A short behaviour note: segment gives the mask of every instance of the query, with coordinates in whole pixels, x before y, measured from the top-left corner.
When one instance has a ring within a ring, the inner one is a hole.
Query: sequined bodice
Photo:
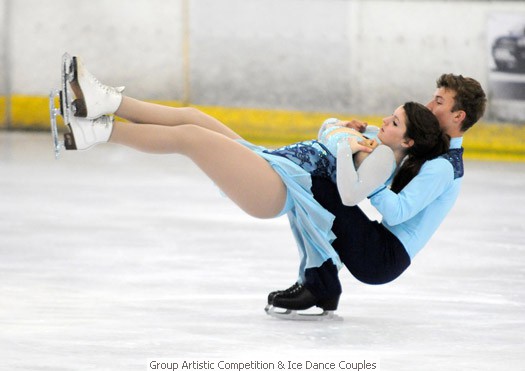
[[[335,156],[337,156],[337,145],[339,141],[344,140],[351,139],[349,138],[354,137],[359,140],[364,136],[370,139],[374,139],[378,141],[377,134],[379,130],[377,127],[371,126],[367,127],[367,130],[362,134],[352,129],[347,128],[348,130],[341,131],[342,126],[334,125],[338,121],[335,119],[330,119],[325,121],[324,125],[325,129],[320,131],[318,140]],[[338,133],[337,130],[341,130]]]

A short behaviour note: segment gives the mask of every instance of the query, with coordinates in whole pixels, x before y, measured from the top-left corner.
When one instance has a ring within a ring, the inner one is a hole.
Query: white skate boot
[[[70,59],[71,73],[68,80],[76,98],[72,103],[74,116],[91,119],[95,119],[103,115],[113,114],[121,104],[123,87],[112,87],[104,85],[89,72],[78,57],[74,56]]]
[[[68,125],[70,132],[64,134],[64,145],[67,150],[85,150],[99,143],[104,143],[108,141],[111,135],[113,127],[113,116],[105,115],[93,120],[75,117],[71,117]]]
[[[72,85],[68,84],[73,81],[85,82],[89,80],[93,84],[98,86],[99,95],[93,94],[94,89],[90,88],[83,88],[79,91],[84,94],[89,90],[89,101],[100,102],[95,105],[104,108],[99,112],[116,110],[121,100],[121,93],[122,89],[108,88],[101,85],[94,77],[86,78],[89,74],[82,67],[78,68],[78,63],[66,53],[62,56],[61,81],[61,89],[52,89],[49,98],[50,120],[55,156],[58,159],[62,149],[73,150],[85,150],[98,143],[107,142],[111,135],[113,127],[113,117],[108,115],[102,115],[93,119],[76,117],[74,114]],[[64,136],[64,141],[60,140],[57,119],[60,115],[65,125],[69,130]],[[110,95],[108,99],[109,103],[100,103],[101,99]],[[77,79],[78,71],[82,71],[83,79]],[[58,97],[59,107],[56,106],[56,98]],[[101,94],[100,91],[105,92]]]

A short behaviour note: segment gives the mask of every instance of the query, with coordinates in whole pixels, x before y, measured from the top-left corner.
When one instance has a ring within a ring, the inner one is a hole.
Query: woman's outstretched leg
[[[116,115],[134,123],[151,124],[166,126],[175,126],[191,124],[199,126],[222,134],[232,139],[241,139],[241,137],[231,129],[215,118],[193,107],[186,107],[178,108],[141,101],[124,95],[121,103],[115,114]]]
[[[122,89],[109,87],[102,84],[86,69],[77,57],[72,57],[71,64],[74,73],[71,85],[76,97],[75,105],[77,110],[69,125],[72,133],[66,137],[70,142],[65,146],[69,149],[86,149],[98,143],[109,141],[122,144],[143,151],[153,153],[179,153],[189,157],[221,188],[224,193],[250,215],[263,218],[273,217],[280,213],[285,204],[287,191],[280,177],[264,159],[234,140],[241,137],[216,119],[193,108],[175,108],[153,104],[122,96]],[[133,122],[147,123],[152,125],[127,124],[118,122],[113,123],[108,114],[115,114]]]
[[[74,116],[91,119],[96,119],[101,116],[109,114],[114,114],[134,123],[153,124],[167,126],[175,126],[189,124],[197,125],[222,134],[233,139],[240,139],[240,136],[217,119],[194,108],[189,107],[177,108],[146,102],[122,95],[123,88],[116,88],[104,85],[88,71],[78,57],[72,57],[71,64],[74,72],[71,87],[76,97],[74,104],[77,110]]]
[[[144,152],[161,154],[174,153],[185,155],[201,168],[216,185],[234,202],[242,209],[250,215],[261,218],[271,218],[279,214],[285,205],[287,190],[279,175],[269,164],[266,160],[241,144],[217,132],[201,127],[193,125],[183,125],[170,127],[157,125],[137,125],[119,122],[115,121],[109,142],[121,144]]]

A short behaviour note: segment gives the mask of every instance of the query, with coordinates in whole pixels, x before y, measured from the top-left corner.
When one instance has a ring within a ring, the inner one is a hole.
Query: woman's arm
[[[343,204],[347,206],[355,206],[387,181],[394,169],[395,165],[395,160],[393,152],[388,146],[382,145],[379,146],[363,160],[357,170],[355,165],[353,156],[358,147],[355,137],[348,144],[348,141],[343,141],[338,145],[337,168],[337,187]]]

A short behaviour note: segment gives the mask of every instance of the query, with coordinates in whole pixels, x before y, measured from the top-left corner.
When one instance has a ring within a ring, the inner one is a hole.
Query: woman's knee
[[[193,150],[198,149],[197,145],[199,140],[207,129],[202,128],[197,125],[189,124],[182,125],[170,127],[173,139],[180,143],[180,148],[181,154],[187,155]]]
[[[191,116],[202,114],[202,113],[199,109],[192,107],[179,107],[181,108],[177,108],[178,112],[184,116],[182,117],[193,117]]]

